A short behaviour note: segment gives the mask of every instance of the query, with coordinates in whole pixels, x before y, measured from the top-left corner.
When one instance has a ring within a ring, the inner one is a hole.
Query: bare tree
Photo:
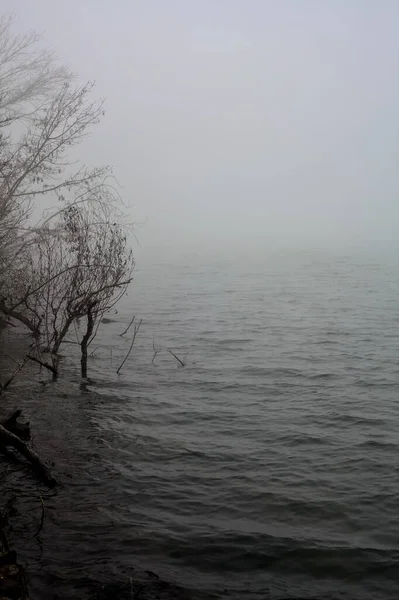
[[[30,279],[34,278],[38,286],[34,289],[28,289],[22,304],[24,312],[32,323],[42,333],[41,347],[56,356],[72,324],[82,318],[86,318],[86,329],[80,342],[82,354],[82,376],[87,376],[87,349],[95,334],[97,325],[103,316],[122,296],[131,280],[131,275],[134,264],[132,253],[128,246],[127,237],[122,227],[115,222],[110,222],[110,207],[101,203],[91,204],[69,204],[63,211],[58,213],[37,235],[37,249],[31,263]]]
[[[0,284],[2,288],[10,267],[31,241],[32,227],[26,222],[35,199],[43,195],[49,195],[61,201],[76,201],[77,189],[85,198],[91,189],[97,189],[111,172],[108,167],[89,169],[81,165],[72,167],[68,155],[71,147],[81,143],[103,114],[103,102],[94,102],[89,98],[94,85],[90,82],[83,86],[75,85],[73,76],[64,68],[59,67],[51,54],[38,49],[38,37],[32,33],[20,36],[12,34],[12,20],[3,18],[0,22]]]
[[[2,91],[0,99],[0,110],[1,114],[0,127],[4,127],[17,120],[32,118],[36,111],[52,92],[57,85],[70,76],[66,68],[58,66],[52,54],[45,50],[38,50],[38,44],[40,37],[34,32],[29,32],[20,35],[14,34],[12,29],[14,20],[13,16],[5,16],[0,19],[0,87]]]
[[[38,49],[39,36],[32,32],[21,35],[15,35],[12,30],[13,21],[12,17],[3,17],[0,21],[0,273],[5,264],[7,255],[12,255],[16,234],[27,213],[29,202],[17,202],[14,196],[13,188],[23,174],[24,169],[21,159],[24,154],[26,159],[29,151],[27,131],[37,131],[37,119],[40,109],[43,113],[49,106],[49,99],[55,96],[66,82],[71,81],[71,75],[65,68],[58,66],[54,58],[49,52]]]
[[[134,262],[127,243],[126,228],[121,226],[120,199],[111,179],[111,170],[107,167],[88,169],[83,164],[73,169],[68,154],[72,147],[82,142],[103,114],[103,103],[90,100],[93,84],[75,86],[73,76],[65,69],[59,67],[51,54],[38,50],[38,37],[32,33],[20,36],[12,33],[12,20],[3,18],[0,22],[0,310],[22,322],[38,337],[37,349],[51,351],[55,368],[59,349],[72,324],[82,318],[86,319],[86,330],[79,342],[82,354],[82,374],[87,374],[87,348],[95,335],[100,318],[125,292],[130,281]],[[43,194],[53,198],[55,207],[34,224],[27,220],[32,208]]]

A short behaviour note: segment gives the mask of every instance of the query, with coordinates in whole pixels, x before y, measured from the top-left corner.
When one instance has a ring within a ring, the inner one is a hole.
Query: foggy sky
[[[15,12],[18,29],[42,31],[46,44],[83,79],[96,79],[98,97],[106,97],[106,117],[79,151],[81,159],[90,164],[112,163],[133,220],[143,223],[137,232],[142,249],[175,247],[184,250],[234,249],[243,252],[277,247],[370,246],[399,245],[398,107],[399,93],[399,2],[392,0],[72,0],[2,0],[2,12]]]

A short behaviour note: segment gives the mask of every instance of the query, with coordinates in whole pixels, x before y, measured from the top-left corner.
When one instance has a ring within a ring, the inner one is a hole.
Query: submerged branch
[[[134,322],[135,318],[135,315],[133,315],[133,317],[130,322],[128,326],[123,333],[120,334],[120,336],[124,336],[127,333]]]
[[[151,363],[153,364],[158,353],[160,353],[162,349],[161,347],[156,348],[155,346],[155,342],[153,339],[153,353],[154,351],[153,357]]]
[[[29,354],[25,357],[28,359],[39,364],[40,365],[51,371],[55,377],[59,374],[56,368],[52,365],[39,359],[36,357]]]
[[[131,352],[135,341],[136,336],[139,330],[142,323],[142,319],[140,319],[140,321],[134,328],[134,332],[131,344],[128,352],[118,369],[117,372],[117,374],[119,374],[121,369],[125,363]]]
[[[168,347],[168,352],[179,362],[182,367],[186,366],[186,363],[182,360],[169,348]]]
[[[7,381],[3,384],[0,384],[0,395],[6,390],[18,373],[22,370],[25,365],[27,361],[27,357],[25,357],[23,361],[18,366]]]

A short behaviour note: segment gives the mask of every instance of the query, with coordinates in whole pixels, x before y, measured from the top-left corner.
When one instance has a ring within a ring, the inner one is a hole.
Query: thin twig
[[[152,360],[152,364],[153,364],[156,357],[158,353],[160,353],[162,349],[161,347],[155,348],[155,342],[153,339],[153,348],[154,354]]]
[[[12,356],[11,356],[6,357],[14,363],[14,364],[19,365],[18,361],[13,358]]]
[[[26,357],[26,358],[31,360],[46,368],[52,372],[54,376],[58,375],[58,372],[56,368],[48,363],[41,360],[29,354]]]
[[[129,356],[132,350],[135,340],[137,334],[142,323],[142,319],[140,319],[140,321],[134,328],[134,332],[131,344],[128,352],[118,369],[117,372],[117,374],[119,374],[121,369]]]
[[[11,326],[15,328],[17,327],[17,325],[8,320],[4,320],[4,324],[5,322],[6,324]]]
[[[134,322],[135,318],[135,315],[133,315],[133,317],[130,322],[128,326],[124,332],[120,334],[120,336],[124,336],[128,331]]]
[[[27,361],[27,357],[25,357],[22,363],[19,364],[17,368],[12,374],[8,380],[3,384],[0,384],[0,394],[5,391],[19,372],[25,365]]]
[[[182,367],[186,366],[186,363],[182,360],[169,348],[168,349],[169,353],[179,362]]]

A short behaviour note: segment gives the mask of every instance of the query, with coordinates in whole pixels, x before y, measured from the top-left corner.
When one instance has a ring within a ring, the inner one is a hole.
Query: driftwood
[[[31,465],[33,470],[43,483],[44,482],[48,487],[52,488],[56,486],[57,482],[47,465],[42,461],[35,451],[26,444],[24,440],[30,439],[30,430],[29,423],[21,424],[16,421],[21,414],[21,410],[17,410],[0,424],[0,448],[7,450],[8,447],[12,447],[28,460]]]

